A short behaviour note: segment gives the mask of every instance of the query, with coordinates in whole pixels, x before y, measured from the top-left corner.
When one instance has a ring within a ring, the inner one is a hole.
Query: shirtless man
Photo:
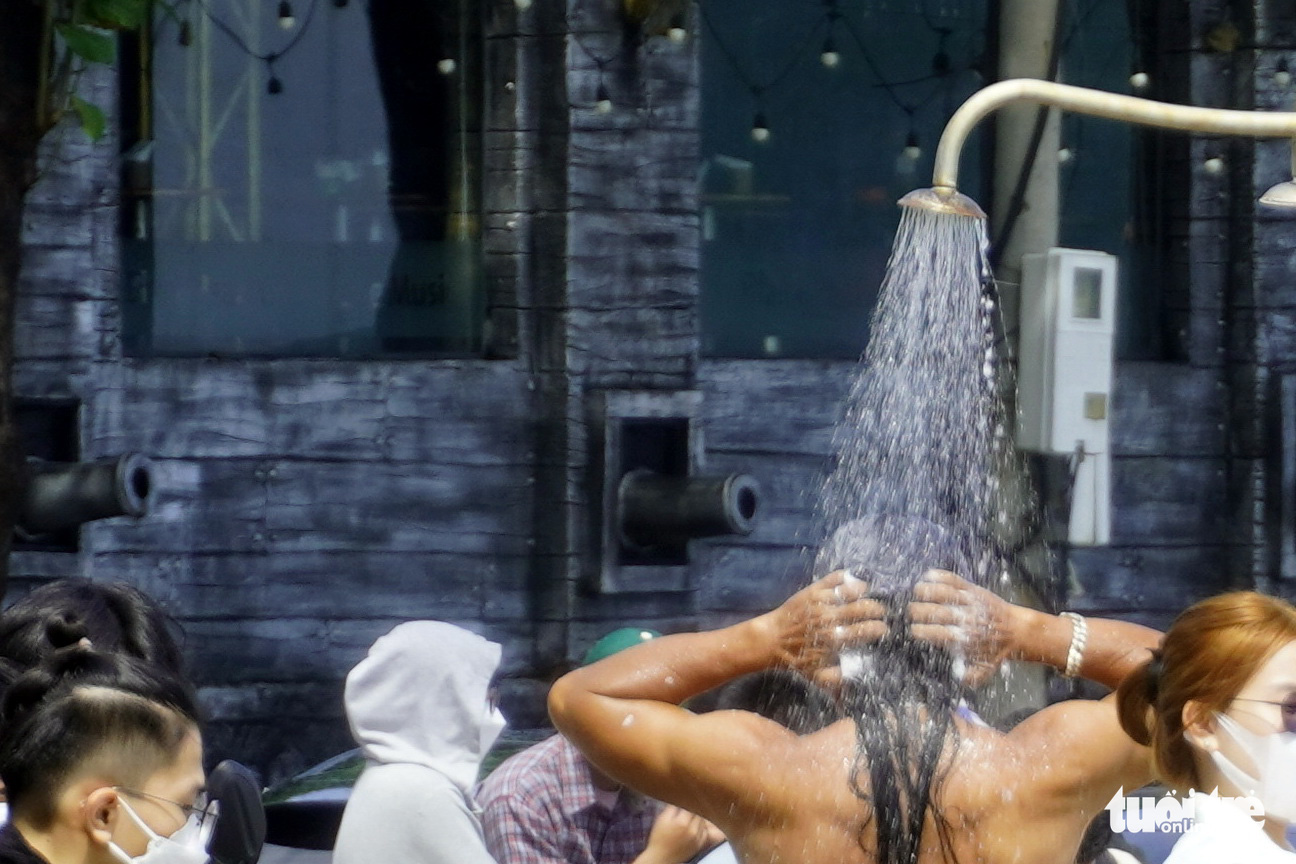
[[[918,708],[917,718],[940,715],[937,770],[915,820],[908,814],[903,793],[897,805],[874,809],[873,770],[859,761],[866,725],[846,718],[810,735],[798,736],[781,725],[747,712],[723,711],[695,715],[677,706],[684,700],[738,676],[770,668],[791,668],[826,685],[840,684],[840,650],[872,645],[878,668],[892,662],[882,653],[896,615],[869,594],[867,585],[835,571],[795,595],[773,611],[720,630],[662,637],[566,675],[552,687],[548,704],[555,723],[601,770],[650,796],[681,806],[715,823],[732,842],[743,864],[896,864],[912,860],[895,838],[910,835],[920,864],[1071,864],[1087,825],[1121,787],[1135,789],[1152,779],[1148,753],[1121,732],[1113,700],[1065,702],[1042,710],[1006,734],[965,720],[949,708]],[[908,636],[939,646],[960,643],[973,667],[990,668],[1003,659],[1043,662],[1079,675],[1112,686],[1146,660],[1161,634],[1143,627],[1104,619],[1085,623],[1014,606],[948,572],[928,571],[908,595]],[[879,821],[891,819],[887,842],[879,843]]]

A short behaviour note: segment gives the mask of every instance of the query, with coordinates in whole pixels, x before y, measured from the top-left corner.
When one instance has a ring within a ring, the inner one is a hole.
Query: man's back
[[[1071,864],[1086,826],[1120,787],[1137,788],[1152,778],[1148,751],[1123,733],[1112,697],[1098,702],[1075,700],[1042,710],[1006,734],[973,725],[955,715],[953,661],[933,651],[926,656],[892,633],[895,606],[869,596],[868,586],[836,572],[797,592],[776,610],[719,630],[666,636],[565,675],[550,690],[549,711],[559,729],[605,772],[647,794],[708,818],[729,837],[744,864],[910,864],[910,849],[921,864]],[[1160,634],[1117,622],[1103,622],[1086,654],[1081,625],[1013,606],[992,620],[1004,636],[1003,655],[1042,662],[1113,686],[1147,657],[1147,648]],[[786,667],[835,688],[847,719],[805,737],[746,711],[719,711],[698,716],[678,706],[687,699],[748,673]],[[949,573],[936,594],[910,604],[906,614],[919,612],[944,641],[966,640],[966,629],[947,623],[974,620],[978,606],[961,600],[970,591]],[[871,646],[848,681],[836,663],[844,645]],[[922,808],[922,819],[905,820],[906,801]]]
[[[944,822],[944,831],[931,811],[926,816],[919,864],[1072,864],[1085,826],[1122,783],[1137,787],[1147,778],[1144,757],[1117,736],[1111,702],[1072,702],[1049,708],[1008,734],[958,720],[943,762],[944,778],[934,791],[935,812]],[[778,862],[833,862],[837,864],[876,864],[878,857],[874,814],[867,800],[851,791],[857,739],[854,721],[843,720],[815,735],[787,739],[771,728],[765,763],[747,779],[749,792],[728,809],[749,810],[748,820],[724,824],[722,814],[711,815],[731,839],[743,864],[774,864]],[[948,839],[950,856],[941,846],[942,833]]]

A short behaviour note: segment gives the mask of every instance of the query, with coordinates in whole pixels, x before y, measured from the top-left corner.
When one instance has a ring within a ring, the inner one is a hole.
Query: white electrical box
[[[1082,545],[1106,544],[1109,536],[1109,422],[1112,382],[1117,274],[1117,257],[1102,252],[1054,248],[1043,254],[1023,255],[1020,309],[1017,438],[1020,448],[1043,453],[1070,454],[1075,458],[1072,501],[1071,542]]]

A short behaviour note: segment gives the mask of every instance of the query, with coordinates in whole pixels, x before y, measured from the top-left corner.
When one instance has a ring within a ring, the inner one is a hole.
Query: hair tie
[[[1158,701],[1162,676],[1164,669],[1163,656],[1161,650],[1152,650],[1152,656],[1145,668],[1145,693],[1149,705],[1155,706]]]
[[[56,650],[78,644],[84,638],[88,636],[87,629],[83,620],[78,616],[72,613],[62,612],[50,616],[45,623],[45,638],[50,647]]]

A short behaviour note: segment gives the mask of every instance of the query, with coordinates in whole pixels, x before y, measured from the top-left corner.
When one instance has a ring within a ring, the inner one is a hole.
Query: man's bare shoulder
[[[1004,765],[1005,774],[1037,793],[1042,806],[1048,807],[1054,798],[1060,802],[1081,800],[1100,808],[1119,786],[1135,787],[1151,779],[1149,751],[1129,738],[1120,726],[1114,695],[1100,700],[1071,700],[1045,708],[1025,720],[1005,736],[1006,753],[1011,757]]]
[[[806,741],[823,735],[824,731],[804,736],[798,735],[779,723],[752,712],[740,710],[718,710],[699,715],[692,721],[695,725],[693,737],[705,742],[710,746],[718,746],[727,743],[729,748],[739,751],[757,750],[765,752],[770,748],[801,748]]]
[[[750,712],[725,710],[710,712],[693,718],[694,727],[689,737],[690,745],[706,752],[686,761],[691,765],[703,760],[708,769],[692,781],[699,786],[708,787],[723,800],[725,809],[755,809],[766,813],[795,808],[811,791],[820,796],[826,784],[847,789],[842,756],[853,752],[855,737],[851,721],[841,721],[815,733],[798,735],[780,724]],[[785,766],[788,770],[771,771],[771,766]]]

